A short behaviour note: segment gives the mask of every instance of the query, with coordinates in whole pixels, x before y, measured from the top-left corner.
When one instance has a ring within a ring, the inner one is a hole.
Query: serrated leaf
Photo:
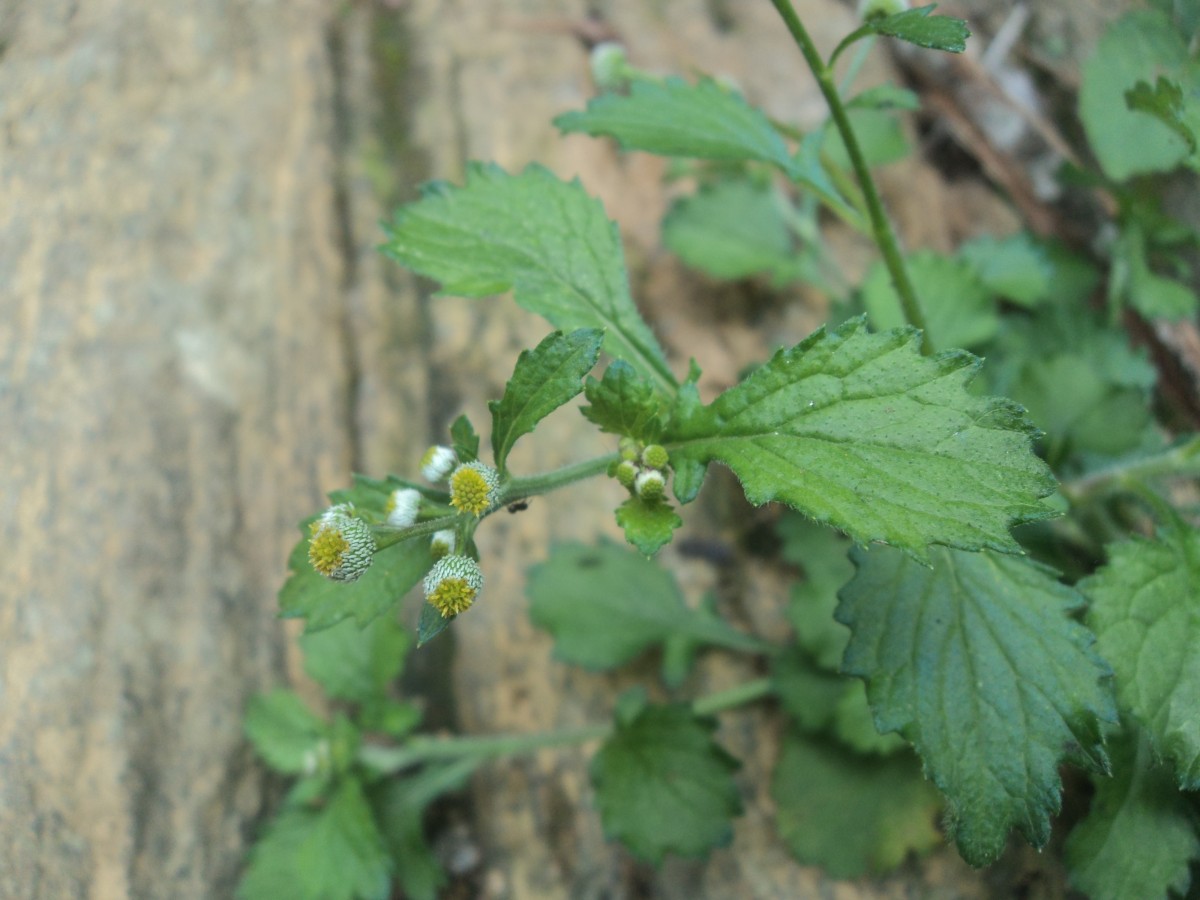
[[[878,731],[899,731],[922,756],[926,773],[948,798],[951,833],[966,861],[979,867],[995,860],[1005,846],[1008,831],[1015,826],[1031,844],[1041,847],[1049,837],[1050,819],[1060,805],[1059,763],[1065,758],[1097,770],[1106,768],[1100,723],[1115,720],[1106,666],[1094,650],[1092,634],[1069,617],[1084,602],[1077,592],[1059,582],[1051,571],[1023,557],[935,548],[929,569],[888,547],[852,553],[858,572],[842,592],[837,617],[853,630],[843,663],[844,671],[864,678]]]
[[[931,358],[920,356],[916,331],[904,330],[875,335],[866,332],[858,318],[829,333],[819,330],[796,347],[781,352],[709,406],[693,409],[678,421],[664,441],[676,470],[674,489],[682,503],[692,499],[704,466],[714,460],[725,463],[737,474],[752,504],[779,500],[822,522],[836,526],[861,543],[884,540],[922,559],[929,544],[938,543],[967,549],[986,547],[1014,553],[1018,548],[1007,531],[1011,523],[1044,518],[1048,513],[1038,499],[1053,491],[1054,479],[1030,448],[1032,430],[1018,406],[1004,399],[973,397],[966,389],[980,362],[961,350]]]
[[[249,866],[239,886],[238,896],[245,900],[382,900],[389,897],[391,862],[358,781],[345,780],[321,810],[289,809],[283,812],[253,849]]]
[[[638,497],[630,497],[616,509],[616,520],[624,531],[626,540],[645,556],[652,556],[672,540],[672,533],[684,523],[666,500],[646,501]]]
[[[751,160],[772,163],[787,171],[792,167],[787,145],[762,112],[748,104],[738,92],[705,77],[692,86],[677,77],[660,81],[636,81],[627,95],[605,93],[592,99],[585,110],[564,113],[553,122],[564,133],[582,133],[615,138],[623,149],[644,151],[666,156],[734,161]]]
[[[437,186],[416,202],[400,208],[389,226],[383,252],[418,273],[442,282],[444,293],[477,298],[513,289],[517,304],[544,317],[559,329],[604,328],[604,349],[614,357],[626,360],[668,395],[676,384],[657,341],[639,314],[630,295],[623,252],[617,231],[598,201],[586,194],[578,181],[564,182],[536,164],[512,177],[495,165],[471,165],[464,187]]]
[[[938,350],[976,347],[991,339],[997,332],[1000,322],[994,299],[968,264],[930,251],[919,251],[908,259],[908,270],[921,308],[925,316],[928,335],[931,345]],[[869,272],[861,288],[863,300],[873,326],[879,331],[904,326],[905,318],[889,273],[881,263],[875,263]]]
[[[780,835],[801,864],[820,866],[834,878],[855,878],[868,873],[882,873],[897,867],[911,853],[924,853],[942,843],[936,824],[941,802],[936,790],[922,778],[918,763],[910,754],[885,760],[863,759],[825,741],[792,733],[785,740],[773,775],[771,790]]]
[[[328,696],[362,703],[377,697],[401,671],[410,645],[410,638],[393,616],[383,615],[361,628],[353,621],[345,620],[325,630],[302,635],[299,641],[304,657],[304,670],[324,688]]]
[[[301,531],[304,536],[294,547],[289,557],[289,567],[292,573],[280,592],[279,599],[282,618],[305,618],[306,632],[316,632],[351,617],[359,627],[365,626],[390,609],[422,578],[432,564],[428,538],[416,538],[398,543],[377,552],[370,567],[356,582],[338,583],[325,578],[313,569],[308,558],[308,525],[315,517],[301,524]]]
[[[445,873],[424,837],[423,816],[426,807],[438,796],[461,787],[478,764],[479,760],[461,760],[443,765],[429,765],[415,774],[383,780],[371,790],[370,801],[395,868],[396,876],[407,900],[436,900],[440,889],[447,881]]]
[[[952,17],[932,14],[937,4],[933,4],[900,12],[892,15],[870,20],[865,27],[877,34],[897,38],[924,48],[959,53],[964,51],[971,33],[965,21]]]
[[[636,372],[633,367],[620,360],[615,360],[607,367],[600,381],[588,376],[583,392],[591,405],[580,408],[583,415],[605,432],[631,437],[652,443],[661,435],[662,427],[661,417],[662,402],[651,383]]]
[[[264,761],[274,769],[285,774],[302,774],[313,766],[318,746],[329,736],[329,725],[314,713],[300,697],[291,691],[281,689],[265,694],[255,695],[247,706],[243,728],[246,735]]]
[[[781,201],[770,184],[757,183],[744,179],[726,179],[701,189],[699,193],[681,199],[675,203],[663,221],[663,240],[665,245],[689,265],[717,278],[734,280],[761,274],[770,275],[778,283],[785,282],[797,274],[797,254],[792,245],[792,237],[781,207]]]
[[[542,419],[583,391],[582,379],[595,365],[604,333],[597,329],[580,329],[567,334],[555,332],[548,336],[534,349],[521,352],[502,399],[488,403],[493,417],[492,441],[495,463],[499,469],[504,470],[508,454],[517,439],[532,432]]]
[[[1173,764],[1180,787],[1191,790],[1200,788],[1200,531],[1181,522],[1161,530],[1154,540],[1136,539],[1108,547],[1109,562],[1094,575],[1082,581],[1078,587],[1091,601],[1087,622],[1096,633],[1100,652],[1113,668],[1118,704],[1144,727],[1160,752]]]
[[[594,758],[590,770],[605,834],[621,841],[636,857],[658,864],[668,852],[692,858],[727,842],[732,838],[731,819],[742,811],[732,774],[740,764],[711,739],[716,720],[695,716],[686,705],[647,706],[630,720],[619,723]]]
[[[994,293],[1026,308],[1034,307],[1048,297],[1055,269],[1046,250],[1034,241],[1027,232],[1022,232],[1005,238],[981,237],[960,246],[957,254],[973,268],[982,284]]]
[[[1190,65],[1186,44],[1180,31],[1165,14],[1154,10],[1139,10],[1127,14],[1110,26],[1083,67],[1079,103],[1080,115],[1097,158],[1108,176],[1119,181],[1137,174],[1170,170],[1189,153],[1186,141],[1156,117],[1139,110],[1130,110],[1125,101],[1125,92],[1140,82],[1165,74],[1187,81],[1189,67],[1194,73],[1200,70]]]
[[[595,545],[567,544],[555,547],[548,561],[531,569],[527,587],[532,622],[555,636],[555,657],[593,670],[617,667],[652,646],[674,636],[687,636],[706,643],[750,650],[762,649],[757,641],[731,628],[719,619],[687,607],[673,577],[662,567],[613,543],[603,541]]]
[[[1110,744],[1114,777],[1098,780],[1088,815],[1073,829],[1064,849],[1072,885],[1094,900],[1126,900],[1131,897],[1164,898],[1171,894],[1186,895],[1191,880],[1189,864],[1200,856],[1200,839],[1197,835],[1191,802],[1174,788],[1171,773],[1155,765],[1149,740],[1143,734],[1125,732]]]
[[[1130,110],[1148,113],[1156,118],[1184,140],[1190,153],[1197,152],[1197,139],[1186,119],[1185,95],[1178,81],[1159,76],[1153,86],[1144,80],[1139,82],[1125,92],[1126,103]]]
[[[464,414],[457,417],[451,425],[450,430],[452,446],[459,461],[464,463],[477,460],[480,441],[479,437],[468,417]]]
[[[868,701],[864,683],[857,679],[847,679],[847,684],[838,700],[834,711],[832,732],[841,742],[859,753],[886,756],[902,750],[908,746],[904,739],[894,732],[881,734],[875,724]]]

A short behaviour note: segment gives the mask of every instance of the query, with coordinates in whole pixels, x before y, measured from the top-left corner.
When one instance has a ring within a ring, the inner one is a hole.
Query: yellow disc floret
[[[424,580],[424,589],[426,600],[437,609],[444,618],[454,617],[469,608],[478,596],[483,586],[483,577],[478,565],[472,558],[459,555],[449,555],[437,561]]]
[[[496,470],[480,462],[476,461],[458,466],[450,476],[450,485],[451,505],[461,511],[478,517],[498,504],[500,479]]]
[[[375,539],[368,524],[353,515],[353,508],[346,503],[331,508],[310,526],[309,560],[315,570],[334,581],[343,582],[352,582],[358,579],[371,564],[376,547]]]

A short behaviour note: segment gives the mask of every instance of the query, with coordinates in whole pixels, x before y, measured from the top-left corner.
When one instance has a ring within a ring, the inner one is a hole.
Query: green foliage
[[[675,493],[683,503],[693,498],[705,465],[716,459],[736,472],[751,503],[782,501],[819,521],[839,527],[859,542],[884,541],[924,560],[929,544],[939,543],[966,549],[989,548],[1010,552],[1018,549],[1008,532],[1011,524],[1047,515],[1039,500],[1054,488],[1049,472],[1030,450],[1031,429],[1016,405],[1002,399],[973,397],[965,388],[980,363],[964,351],[927,358],[918,353],[915,331],[901,330],[879,335],[867,333],[859,319],[829,333],[821,330],[791,350],[782,351],[709,406],[690,410],[666,437],[676,471]]]
[[[1153,86],[1141,80],[1131,89],[1126,91],[1125,97],[1129,110],[1150,113],[1184,140],[1190,154],[1195,154],[1197,150],[1197,138],[1190,121],[1196,114],[1185,101],[1185,95],[1179,83],[1160,75]]]
[[[784,212],[783,201],[769,184],[743,179],[720,180],[696,194],[676,201],[663,223],[664,244],[690,265],[714,277],[733,280],[763,274],[779,285],[798,276],[798,257],[793,247],[793,240]]]
[[[1022,307],[1034,308],[1049,297],[1055,273],[1055,267],[1046,248],[1036,243],[1028,233],[1021,232],[1006,238],[1000,239],[988,237],[978,238],[962,245],[958,252],[959,257],[972,266],[979,281],[994,294]]]
[[[711,718],[697,717],[684,705],[643,706],[618,718],[615,731],[594,758],[590,771],[605,832],[621,841],[638,857],[658,864],[667,853],[695,857],[732,839],[731,819],[742,811],[732,773],[739,767],[737,762],[710,738],[716,724]]]
[[[682,519],[678,516],[669,502],[664,499],[648,500],[635,496],[627,499],[616,509],[616,521],[624,530],[627,541],[647,557],[652,556],[672,540],[673,532],[683,524]]]
[[[951,17],[932,14],[937,4],[902,11],[892,15],[869,20],[865,27],[869,32],[884,36],[893,37],[924,48],[959,53],[964,51],[971,33],[965,21]]]
[[[590,669],[607,669],[626,663],[647,649],[677,635],[703,643],[750,650],[761,650],[761,644],[737,631],[708,611],[688,609],[672,576],[659,566],[610,542],[593,545],[567,544],[556,547],[548,561],[531,569],[528,587],[531,620],[554,636],[556,657]]]
[[[1188,142],[1176,128],[1138,101],[1133,109],[1126,101],[1126,93],[1133,90],[1138,98],[1137,84],[1163,76],[1183,86],[1179,94],[1194,108],[1198,104],[1194,94],[1200,90],[1200,66],[1190,59],[1182,32],[1167,15],[1154,9],[1127,13],[1107,30],[1084,67],[1080,101],[1080,114],[1093,150],[1107,176],[1119,182],[1135,175],[1169,170],[1184,160],[1189,152]]]
[[[1161,530],[1154,540],[1136,539],[1108,547],[1108,564],[1079,585],[1091,602],[1087,622],[1097,635],[1098,649],[1114,669],[1118,703],[1124,713],[1143,726],[1159,753],[1169,760],[1181,789],[1200,789],[1200,718],[1196,714],[1196,700],[1200,695],[1200,530],[1177,521]]]
[[[477,298],[512,289],[517,303],[563,329],[604,328],[604,350],[626,361],[664,390],[675,383],[656,339],[639,315],[629,292],[623,253],[616,231],[599,202],[588,196],[577,182],[564,183],[536,164],[513,176],[493,165],[471,165],[465,186],[457,188],[441,183],[428,185],[421,200],[400,209],[387,230],[383,252],[416,272],[441,282],[445,293]]]
[[[304,656],[304,668],[308,675],[318,682],[329,696],[357,702],[367,702],[381,695],[389,683],[401,673],[412,639],[392,616],[381,616],[361,629],[354,621],[345,620],[325,630],[304,634],[299,640]]]
[[[918,763],[909,755],[893,757],[881,763],[856,757],[836,745],[792,732],[786,737],[772,778],[771,793],[781,836],[800,863],[820,866],[833,878],[855,878],[868,873],[887,871],[902,863],[909,853],[924,853],[942,842],[935,823],[941,806],[937,791],[922,778]]]
[[[1072,832],[1065,848],[1072,884],[1093,900],[1123,900],[1130,897],[1166,897],[1171,891],[1185,896],[1190,883],[1190,863],[1200,857],[1200,843],[1195,830],[1195,813],[1192,802],[1175,790],[1170,773],[1157,766],[1148,740],[1139,731],[1127,732],[1110,744],[1114,777],[1098,781],[1087,817]]]
[[[287,774],[301,774],[315,765],[319,745],[328,737],[329,729],[325,722],[314,714],[299,696],[289,691],[277,690],[270,693],[253,697],[247,708],[244,725],[246,735],[262,758],[275,770]]]
[[[460,462],[466,463],[478,460],[478,455],[480,440],[472,424],[465,415],[459,415],[452,424],[450,430],[453,448]]]
[[[584,416],[599,427],[601,431],[625,436],[649,442],[661,437],[663,404],[650,382],[642,377],[628,364],[616,359],[607,368],[599,381],[589,376],[584,387],[585,396],[591,405],[581,408]]]
[[[1049,837],[1050,817],[1059,809],[1059,763],[1065,758],[1100,772],[1108,766],[1102,746],[1101,723],[1114,720],[1107,668],[1094,650],[1092,635],[1068,616],[1083,603],[1079,594],[1055,580],[1053,573],[1022,557],[937,549],[927,569],[895,550],[855,551],[856,577],[842,592],[837,617],[853,631],[843,664],[847,672],[865,678],[876,725],[881,732],[899,731],[921,754],[927,774],[948,798],[951,831],[963,857],[977,867],[994,861],[1005,845],[1009,828],[1017,827],[1033,845],[1041,847]]]
[[[582,379],[596,363],[604,333],[597,329],[580,329],[569,334],[554,332],[542,341],[535,349],[522,352],[518,358],[512,379],[508,382],[502,399],[488,404],[493,416],[492,442],[496,466],[504,472],[508,454],[518,438],[533,431],[537,424],[550,413],[583,391]]]
[[[390,893],[391,860],[360,786],[356,780],[346,780],[339,786],[321,809],[288,809],[281,814],[254,848],[248,869],[239,887],[239,896],[245,900],[277,900],[282,897],[298,900],[386,900]]]

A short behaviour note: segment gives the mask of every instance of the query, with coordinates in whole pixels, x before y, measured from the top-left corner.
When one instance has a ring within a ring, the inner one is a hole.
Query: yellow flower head
[[[375,539],[368,524],[353,515],[353,507],[348,504],[340,504],[329,509],[310,526],[309,560],[315,570],[326,577],[339,582],[352,582],[358,579],[371,565],[376,547]]]
[[[477,563],[469,557],[458,555],[449,555],[437,561],[424,580],[424,592],[427,601],[437,609],[444,618],[454,617],[469,608],[478,596],[483,586],[483,577]]]
[[[481,462],[475,461],[458,466],[451,475],[449,482],[452,507],[478,517],[498,504],[500,480],[497,471]]]

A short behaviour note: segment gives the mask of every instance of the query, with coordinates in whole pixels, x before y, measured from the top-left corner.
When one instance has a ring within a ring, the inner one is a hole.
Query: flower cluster
[[[369,525],[355,514],[352,504],[338,504],[327,509],[310,527],[309,560],[315,570],[331,580],[347,583],[355,581],[362,576],[371,564],[376,548],[376,542]]]
[[[657,502],[665,497],[666,481],[669,470],[669,455],[665,448],[657,444],[645,445],[630,438],[623,438],[620,445],[621,459],[611,471],[613,476],[634,495],[647,502]]]
[[[461,464],[451,473],[449,481],[451,498],[449,503],[457,509],[478,517],[498,505],[500,493],[500,477],[496,470],[479,461]]]
[[[482,589],[483,577],[478,564],[471,558],[459,555],[448,555],[437,561],[424,580],[424,592],[427,601],[437,609],[445,619],[456,616],[471,606]]]

